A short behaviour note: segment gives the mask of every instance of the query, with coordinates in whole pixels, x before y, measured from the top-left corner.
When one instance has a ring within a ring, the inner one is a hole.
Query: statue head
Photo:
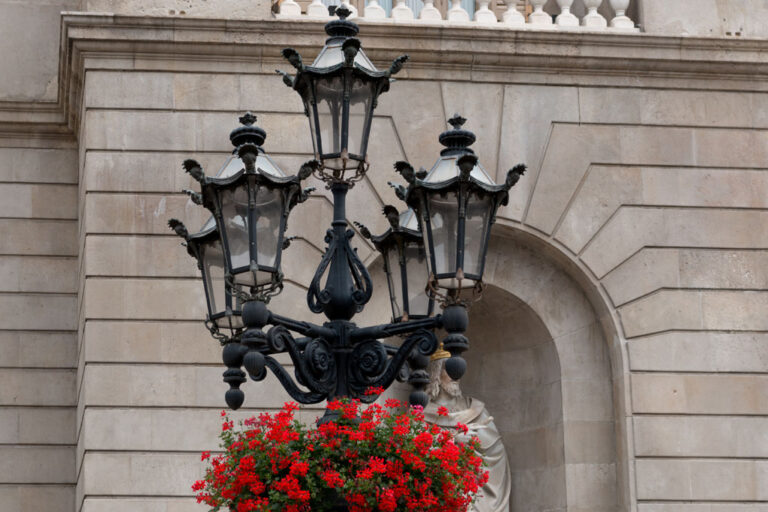
[[[458,381],[452,379],[445,370],[445,364],[446,358],[440,358],[431,360],[428,367],[429,379],[429,383],[426,389],[427,394],[432,401],[436,400],[440,394],[441,390],[451,398],[458,398],[462,397],[462,392]]]

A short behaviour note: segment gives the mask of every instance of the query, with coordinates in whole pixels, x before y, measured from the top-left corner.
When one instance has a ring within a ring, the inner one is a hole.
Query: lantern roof
[[[214,216],[211,216],[203,225],[199,232],[187,236],[186,239],[187,250],[190,255],[198,259],[198,246],[201,244],[219,239],[220,237]]]

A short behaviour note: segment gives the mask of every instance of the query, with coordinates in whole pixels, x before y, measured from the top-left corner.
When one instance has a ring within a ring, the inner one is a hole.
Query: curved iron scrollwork
[[[423,360],[425,368],[430,355],[437,350],[438,342],[433,332],[425,329],[420,329],[405,339],[402,344],[391,358],[387,359],[387,351],[385,345],[376,340],[365,341],[357,345],[352,353],[353,361],[349,368],[349,385],[352,396],[360,399],[365,402],[370,402],[376,399],[376,395],[366,395],[366,390],[372,387],[388,388],[400,374],[403,368],[410,359],[412,365],[420,369],[421,365],[416,363]]]

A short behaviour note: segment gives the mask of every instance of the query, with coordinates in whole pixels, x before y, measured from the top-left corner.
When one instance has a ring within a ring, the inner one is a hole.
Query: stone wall
[[[25,512],[45,510],[52,512],[72,512],[74,505],[76,417],[77,317],[78,268],[77,249],[77,154],[71,143],[30,141],[6,136],[0,138],[0,275],[0,510]]]
[[[487,302],[472,311],[474,346],[466,389],[487,401],[502,425],[520,481],[514,501],[517,510],[681,512],[762,510],[767,499],[768,401],[767,288],[768,96],[761,85],[768,69],[761,48],[746,41],[607,34],[549,34],[461,28],[450,30],[364,23],[360,35],[369,54],[379,65],[406,51],[413,59],[380,103],[372,129],[369,174],[350,194],[348,213],[378,233],[386,228],[380,206],[398,201],[386,182],[397,179],[390,165],[401,158],[429,168],[440,149],[436,139],[452,112],[461,112],[478,138],[475,148],[484,166],[501,180],[508,168],[522,160],[530,167],[499,216],[489,257]],[[188,485],[201,474],[200,450],[215,448],[223,391],[219,350],[202,325],[203,295],[194,264],[165,223],[172,216],[196,230],[207,216],[179,191],[194,185],[179,167],[184,157],[196,157],[211,175],[230,150],[228,135],[242,110],[253,110],[268,133],[265,149],[290,173],[310,157],[311,145],[299,100],[271,71],[282,64],[278,50],[290,44],[310,58],[322,44],[321,23],[65,15],[58,118],[31,126],[5,120],[0,141],[0,187],[6,236],[0,241],[0,380],[0,509],[12,510],[177,512],[196,508]],[[332,206],[321,184],[316,195],[293,212],[288,233],[299,237],[285,253],[286,290],[272,304],[279,313],[304,312],[304,292],[320,254]],[[388,319],[385,286],[372,247],[355,237],[362,258],[374,271],[378,296],[361,317],[361,323]],[[246,385],[246,413],[278,407],[287,397],[274,380]],[[541,371],[509,375],[523,361],[529,361]],[[495,366],[486,353],[495,353],[510,366]],[[505,386],[520,392],[505,404]],[[309,421],[318,409],[302,412]]]

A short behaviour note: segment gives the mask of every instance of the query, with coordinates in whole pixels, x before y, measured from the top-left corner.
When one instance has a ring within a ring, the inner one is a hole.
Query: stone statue
[[[470,510],[474,512],[509,512],[509,506],[511,487],[511,473],[507,457],[500,434],[485,406],[481,401],[463,395],[458,382],[451,379],[444,369],[446,359],[451,355],[441,348],[433,355],[429,365],[430,382],[426,390],[431,400],[424,410],[426,421],[447,428],[454,428],[457,422],[467,425],[469,429],[467,437],[476,435],[480,442],[479,454],[483,459],[489,472],[489,479]],[[442,406],[449,410],[448,416],[437,415],[437,409]],[[459,434],[457,439],[462,440],[463,434]]]

